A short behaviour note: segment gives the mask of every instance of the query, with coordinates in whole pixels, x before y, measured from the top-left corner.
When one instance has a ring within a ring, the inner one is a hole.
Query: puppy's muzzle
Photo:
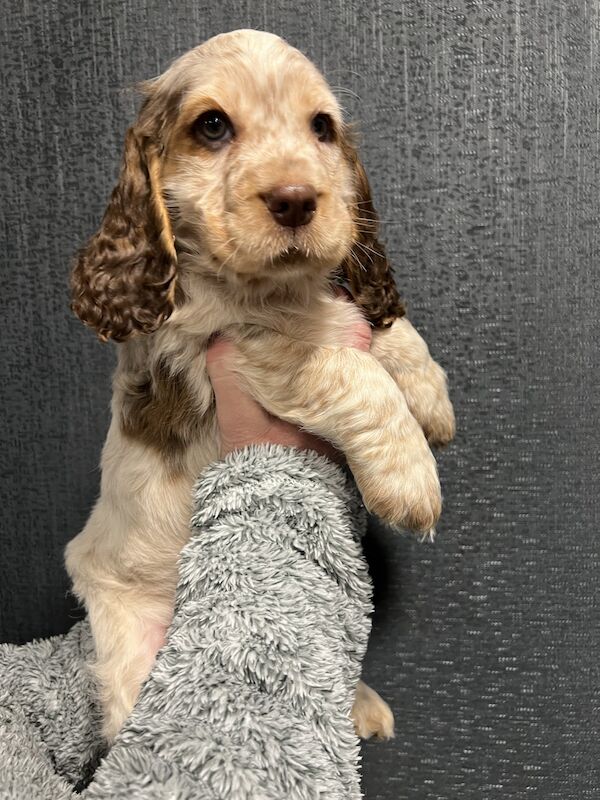
[[[317,208],[317,192],[311,185],[287,185],[274,188],[261,196],[272,216],[277,223],[285,227],[295,228],[306,225],[311,221]]]

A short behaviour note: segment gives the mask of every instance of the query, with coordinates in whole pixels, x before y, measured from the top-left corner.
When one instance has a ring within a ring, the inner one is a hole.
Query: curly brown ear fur
[[[355,238],[350,253],[341,265],[341,269],[350,286],[355,301],[363,310],[366,316],[375,327],[389,327],[395,319],[405,315],[405,308],[399,296],[385,251],[378,239],[378,218],[373,204],[369,182],[363,166],[359,159],[356,147],[350,132],[346,129],[341,139],[341,148],[354,173],[356,198],[354,209]]]
[[[113,191],[100,228],[78,255],[71,277],[73,311],[104,340],[123,341],[136,332],[148,333],[157,329],[173,310],[177,261],[169,219],[162,196],[159,177],[160,166],[158,148],[148,137],[132,126],[127,132],[119,180]]]

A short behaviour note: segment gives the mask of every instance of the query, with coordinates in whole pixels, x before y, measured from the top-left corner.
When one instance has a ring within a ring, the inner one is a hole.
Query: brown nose
[[[288,185],[277,187],[261,196],[275,220],[282,226],[295,228],[308,224],[311,220],[317,208],[317,196],[316,191],[311,185]]]

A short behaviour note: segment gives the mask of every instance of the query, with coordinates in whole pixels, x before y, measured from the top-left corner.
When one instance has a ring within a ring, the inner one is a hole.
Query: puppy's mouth
[[[327,249],[321,246],[319,242],[311,241],[297,241],[287,243],[263,262],[268,274],[272,276],[276,273],[299,276],[303,274],[311,274],[316,272],[320,274],[333,268],[334,264],[339,263],[338,253],[329,253]]]
[[[291,245],[280,252],[273,260],[273,266],[282,266],[296,264],[301,261],[306,261],[310,256],[307,250],[297,245]]]

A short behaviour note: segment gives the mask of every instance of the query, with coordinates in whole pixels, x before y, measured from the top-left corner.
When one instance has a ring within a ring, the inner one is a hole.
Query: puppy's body
[[[103,453],[101,495],[83,532],[68,545],[66,561],[76,592],[88,609],[96,645],[96,671],[103,700],[106,736],[112,739],[130,711],[164,637],[172,613],[179,552],[187,539],[193,481],[219,452],[212,391],[205,370],[205,350],[212,334],[223,330],[237,343],[239,374],[252,394],[272,413],[328,438],[344,451],[367,506],[389,522],[429,530],[439,515],[440,496],[435,465],[421,427],[433,441],[449,441],[454,425],[443,372],[430,357],[425,344],[404,317],[381,246],[376,239],[376,222],[365,176],[342,123],[336,101],[312,64],[278,38],[251,31],[219,36],[181,58],[150,87],[137,124],[128,133],[122,171],[101,228],[82,253],[74,271],[74,309],[103,337],[121,341],[114,385],[111,425]],[[357,730],[365,735],[391,733],[391,714],[376,694],[365,688],[358,693],[354,713]],[[370,354],[352,350],[345,334],[361,310],[377,325]],[[351,285],[359,308],[335,298],[330,287],[331,274],[342,269]]]

